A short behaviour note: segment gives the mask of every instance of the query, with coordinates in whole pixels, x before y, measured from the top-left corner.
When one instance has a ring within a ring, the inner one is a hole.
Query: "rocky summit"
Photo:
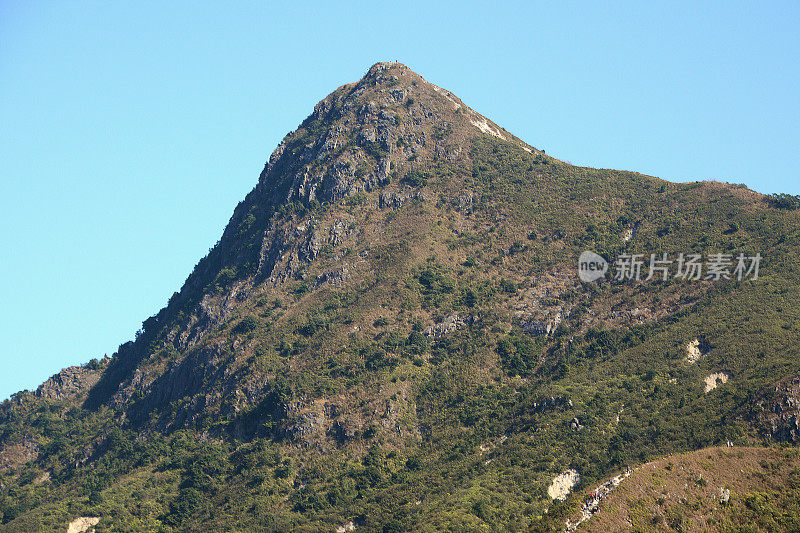
[[[400,63],[377,63],[358,81],[335,89],[273,152],[253,189],[236,208],[220,239],[160,312],[144,321],[136,339],[122,344],[114,355],[61,371],[33,392],[22,391],[0,405],[0,528],[4,531],[63,531],[68,527],[92,527],[97,531],[554,531],[606,527],[792,529],[798,515],[780,511],[797,498],[800,343],[800,200],[786,195],[764,196],[739,185],[715,182],[673,183],[637,173],[573,166],[532,147]],[[602,499],[627,483],[647,484],[642,464],[666,468],[672,453],[677,464],[714,470],[719,487],[671,482],[645,505],[609,506]],[[736,484],[731,453],[718,448],[740,448],[765,474]],[[578,258],[587,251],[608,268],[584,282]],[[690,506],[682,492],[728,496],[724,504],[710,496]]]

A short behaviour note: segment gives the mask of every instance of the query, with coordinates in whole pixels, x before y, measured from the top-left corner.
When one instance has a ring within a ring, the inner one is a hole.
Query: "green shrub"
[[[258,319],[252,315],[248,315],[241,319],[238,323],[233,329],[234,333],[244,334],[253,331],[258,325]]]
[[[478,297],[476,293],[470,288],[465,290],[461,299],[461,303],[467,307],[472,308],[476,306],[478,301]]]
[[[427,172],[416,170],[412,170],[405,175],[402,181],[407,184],[413,187],[418,188],[427,185],[429,175]]]
[[[426,307],[439,304],[444,296],[453,292],[455,288],[455,282],[442,268],[436,265],[429,265],[417,275],[417,280],[421,286],[421,291],[424,298]]]
[[[800,208],[800,195],[794,195],[782,193],[778,194],[774,194],[767,196],[767,199],[770,204],[778,209],[793,210]]]
[[[498,340],[496,349],[499,356],[504,367],[510,375],[526,375],[531,368],[535,365],[541,354],[541,347],[527,336],[513,334]]]
[[[236,270],[231,268],[223,268],[218,274],[215,279],[215,285],[219,288],[223,288],[229,285],[232,281],[236,279]]]
[[[518,290],[517,284],[504,278],[499,281],[500,290],[508,294],[515,294]]]

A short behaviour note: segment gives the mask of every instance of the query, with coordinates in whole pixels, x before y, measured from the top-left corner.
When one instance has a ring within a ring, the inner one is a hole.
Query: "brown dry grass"
[[[743,496],[750,492],[767,490],[780,492],[788,487],[790,473],[800,467],[800,460],[797,455],[777,448],[739,447],[715,447],[667,457],[638,467],[621,485],[602,501],[598,512],[580,527],[578,531],[673,531],[677,529],[687,531],[719,531],[722,516],[734,514],[744,505]],[[720,503],[720,488],[730,489],[730,501],[727,508]],[[680,519],[682,526],[675,524]]]

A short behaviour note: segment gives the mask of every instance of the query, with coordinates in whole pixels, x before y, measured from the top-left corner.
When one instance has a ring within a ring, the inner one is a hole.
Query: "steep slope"
[[[338,88],[273,152],[255,187],[237,207],[219,242],[158,314],[146,320],[135,341],[123,344],[112,358],[63,372],[32,393],[20,393],[0,407],[1,522],[10,530],[56,530],[77,516],[103,516],[96,530],[330,530],[350,523],[362,530],[522,529],[555,527],[575,500],[554,504],[546,491],[555,475],[572,468],[586,485],[622,467],[664,454],[732,441],[742,444],[796,439],[796,405],[787,401],[799,369],[798,213],[741,186],[710,182],[675,184],[639,174],[571,166],[529,146],[399,63],[378,63],[359,82]],[[763,255],[759,279],[600,281],[582,284],[577,273],[578,255],[590,249],[611,260],[621,254],[738,253]],[[706,393],[705,379],[717,374],[728,380]],[[778,402],[784,409],[775,417],[764,411]],[[775,384],[787,384],[781,398]]]

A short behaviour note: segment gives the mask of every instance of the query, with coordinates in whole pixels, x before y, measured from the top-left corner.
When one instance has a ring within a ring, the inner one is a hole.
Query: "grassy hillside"
[[[599,511],[582,525],[580,531],[757,531],[795,531],[800,529],[800,460],[796,448],[756,448],[722,447],[705,449],[667,457],[644,465],[637,469],[601,502]]]

